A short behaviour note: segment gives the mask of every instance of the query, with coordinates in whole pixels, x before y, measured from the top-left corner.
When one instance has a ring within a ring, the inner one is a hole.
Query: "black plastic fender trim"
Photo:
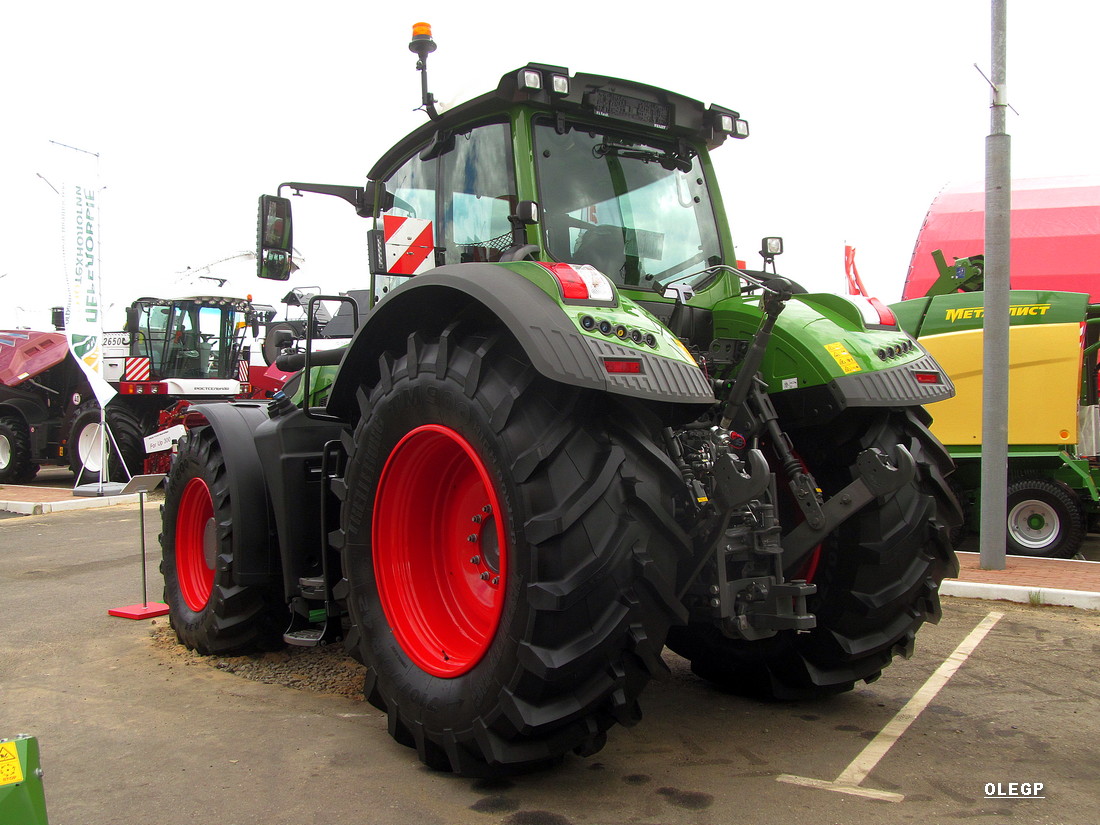
[[[281,566],[277,543],[271,535],[271,506],[261,460],[256,445],[254,433],[258,426],[268,419],[266,402],[193,404],[192,411],[201,412],[213,429],[223,456],[229,486],[233,529],[234,579],[240,585],[256,585],[275,581],[280,574]]]

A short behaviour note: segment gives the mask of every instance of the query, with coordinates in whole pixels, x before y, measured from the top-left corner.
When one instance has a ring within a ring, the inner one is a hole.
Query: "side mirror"
[[[266,195],[262,195],[259,200],[257,235],[257,274],[259,278],[284,281],[289,279],[293,268],[292,249],[292,227],[291,204],[288,198]]]
[[[131,335],[131,340],[136,340],[140,327],[140,317],[141,313],[139,308],[135,306],[126,307],[125,313],[126,319],[126,324],[125,328]]]

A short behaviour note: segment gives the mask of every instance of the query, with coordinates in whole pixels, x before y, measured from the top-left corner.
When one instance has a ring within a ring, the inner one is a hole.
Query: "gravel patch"
[[[180,644],[166,619],[154,620],[150,632],[153,649],[168,659],[186,666],[204,666],[231,673],[245,679],[297,689],[343,696],[358,701],[363,701],[365,668],[345,653],[341,644],[312,647],[289,646],[279,651],[237,656],[201,655]]]

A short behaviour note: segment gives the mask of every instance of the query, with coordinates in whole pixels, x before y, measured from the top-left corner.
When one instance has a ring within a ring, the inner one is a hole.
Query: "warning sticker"
[[[22,766],[18,756],[17,747],[14,741],[0,743],[0,786],[18,783],[24,781]]]
[[[830,343],[825,345],[825,349],[829,352],[845,374],[861,371],[861,368],[846,348],[839,342]]]

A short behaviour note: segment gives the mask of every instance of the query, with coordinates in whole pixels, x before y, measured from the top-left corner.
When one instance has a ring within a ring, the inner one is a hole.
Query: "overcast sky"
[[[973,64],[990,73],[989,0],[927,0],[921,3],[728,0],[687,4],[432,2],[159,2],[27,2],[6,10],[0,40],[3,98],[0,173],[0,325],[46,323],[46,308],[66,301],[58,257],[57,174],[50,140],[99,154],[104,299],[119,305],[172,284],[186,268],[198,269],[254,247],[256,196],[290,180],[359,184],[379,154],[422,121],[415,57],[407,49],[412,22],[430,21],[439,50],[429,60],[431,88],[440,101],[464,99],[493,88],[501,75],[532,60],[642,81],[737,109],[752,127],[749,140],[728,142],[714,156],[740,258],[757,267],[760,236],[782,234],[787,247],[778,269],[812,289],[844,291],[844,243],[855,245],[860,272],[871,291],[890,301],[898,299],[917,234],[933,197],[946,185],[983,180],[990,89]],[[1014,178],[1100,173],[1095,100],[1100,4],[1092,0],[1008,0],[1008,78]],[[295,202],[295,242],[306,261],[297,283],[337,291],[366,284],[365,223],[338,199],[315,196]],[[237,292],[277,298],[286,288],[252,278],[252,264],[239,261],[213,267]],[[120,308],[106,326],[122,325]]]

